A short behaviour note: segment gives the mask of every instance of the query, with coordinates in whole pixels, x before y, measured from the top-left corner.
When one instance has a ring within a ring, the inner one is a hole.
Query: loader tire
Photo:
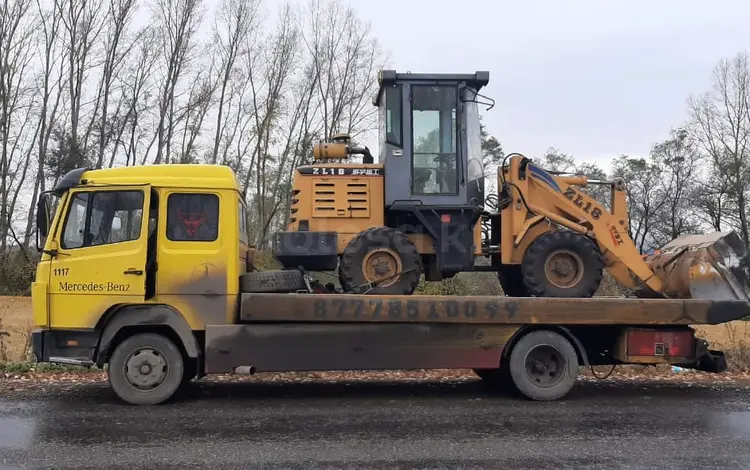
[[[597,246],[586,236],[567,230],[556,230],[542,235],[532,242],[525,254],[521,267],[523,281],[532,296],[543,297],[591,298],[597,290],[602,278],[604,265],[602,256]]]
[[[306,286],[302,272],[295,270],[273,270],[271,271],[257,271],[245,273],[240,276],[240,288],[242,293],[281,293],[294,292],[298,290],[306,290]]]
[[[421,257],[416,247],[403,232],[387,227],[374,227],[361,232],[351,240],[342,254],[339,266],[339,276],[341,285],[345,292],[355,290],[360,293],[372,294],[411,295],[416,288],[423,270]],[[379,280],[383,281],[369,290],[361,286]]]

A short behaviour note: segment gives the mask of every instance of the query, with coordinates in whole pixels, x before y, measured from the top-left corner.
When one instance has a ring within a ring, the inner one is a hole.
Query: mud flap
[[[720,373],[727,370],[727,363],[726,358],[723,352],[709,349],[708,344],[705,340],[699,340],[696,346],[696,363],[688,368],[700,371],[715,373]]]

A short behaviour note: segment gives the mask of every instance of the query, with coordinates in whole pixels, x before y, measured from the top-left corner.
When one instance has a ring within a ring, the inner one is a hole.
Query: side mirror
[[[36,212],[37,251],[41,251],[44,245],[44,241],[49,234],[50,222],[50,217],[51,211],[49,198],[48,198],[46,193],[41,194],[37,203]],[[41,240],[39,239],[41,234]]]

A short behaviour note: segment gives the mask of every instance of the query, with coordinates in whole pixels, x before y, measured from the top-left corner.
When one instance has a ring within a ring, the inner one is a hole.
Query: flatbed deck
[[[299,323],[318,322],[373,323],[536,324],[561,325],[685,325],[718,324],[750,316],[750,303],[742,301],[718,301],[687,299],[652,299],[601,297],[587,298],[524,298],[485,296],[379,296],[332,294],[282,294],[249,293],[242,294],[239,319],[242,323],[294,322]]]

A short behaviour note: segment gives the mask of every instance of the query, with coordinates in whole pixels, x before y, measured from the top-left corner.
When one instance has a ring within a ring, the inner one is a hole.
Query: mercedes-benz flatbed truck
[[[260,271],[254,268],[252,247],[248,243],[247,208],[236,177],[229,168],[215,165],[157,165],[96,170],[73,170],[40,199],[37,210],[38,245],[42,255],[32,287],[34,324],[33,351],[38,361],[86,366],[105,367],[114,392],[127,403],[145,405],[166,402],[186,382],[209,374],[328,370],[470,368],[490,384],[513,386],[532,400],[553,400],[565,396],[573,386],[580,366],[613,364],[670,364],[719,373],[727,367],[723,354],[696,336],[693,325],[724,323],[750,315],[747,301],[649,298],[569,298],[478,296],[373,295],[361,292],[339,293],[294,269]]]

